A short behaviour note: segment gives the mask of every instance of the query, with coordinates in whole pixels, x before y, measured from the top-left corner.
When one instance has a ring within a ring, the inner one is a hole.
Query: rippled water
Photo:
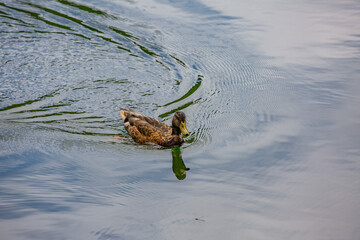
[[[92,1],[57,0],[53,1],[0,1],[0,230],[2,239],[355,239],[359,238],[360,183],[359,68],[360,32],[356,27],[360,21],[360,6],[356,1],[334,2],[244,2],[211,0],[197,1],[116,1],[112,0]],[[168,149],[137,145],[128,136],[117,140],[116,135],[126,135],[119,113],[119,106],[133,109],[171,124],[172,114],[180,109],[186,113],[191,134],[181,148]]]

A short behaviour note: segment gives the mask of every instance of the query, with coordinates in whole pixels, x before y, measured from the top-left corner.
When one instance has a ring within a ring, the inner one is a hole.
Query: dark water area
[[[0,239],[305,239],[359,239],[360,235],[360,67],[360,4],[356,1],[247,2],[210,0],[197,1],[129,0],[74,1],[70,0],[44,1],[15,1],[0,1]],[[173,113],[180,110],[186,113],[188,129],[191,133],[180,148],[169,149],[137,144],[127,137],[114,138],[126,134],[119,112],[119,107],[130,108],[170,124]]]

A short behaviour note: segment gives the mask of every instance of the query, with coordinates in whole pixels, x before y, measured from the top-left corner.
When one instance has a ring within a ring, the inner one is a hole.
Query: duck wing
[[[134,140],[134,141],[139,143],[152,142],[158,144],[162,141],[171,136],[171,128],[162,122],[135,112],[135,111],[127,109],[121,109],[120,115],[124,121],[124,125],[126,129]]]
[[[124,122],[125,123],[131,119],[132,118],[133,118],[137,119],[136,124],[134,120],[134,124],[136,125],[138,124],[140,125],[138,126],[143,125],[146,123],[138,122],[138,120],[142,120],[146,122],[151,125],[149,128],[151,127],[158,130],[156,131],[159,131],[167,134],[171,134],[172,129],[169,126],[162,122],[156,119],[140,114],[130,109],[119,108],[121,109],[121,110],[120,114]]]

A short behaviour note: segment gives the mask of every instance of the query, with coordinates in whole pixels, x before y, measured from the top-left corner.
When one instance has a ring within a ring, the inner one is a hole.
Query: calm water
[[[359,239],[360,235],[360,28],[360,4],[356,1],[301,1],[290,3],[286,1],[257,1],[205,0],[201,1],[127,0],[76,1],[68,0],[46,1],[5,1],[0,2],[0,225],[1,239],[328,239]],[[169,123],[174,112],[180,109],[186,113],[191,134],[180,149],[164,149],[136,144],[126,137],[116,140],[113,136],[126,134],[119,113],[119,106],[131,108]]]

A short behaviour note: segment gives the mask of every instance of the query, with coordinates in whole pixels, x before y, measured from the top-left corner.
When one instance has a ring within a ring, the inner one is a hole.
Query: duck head
[[[179,111],[175,113],[172,120],[172,134],[175,135],[180,135],[181,133],[185,136],[188,136],[189,134],[189,132],[186,127],[186,118],[185,114],[181,111]]]

